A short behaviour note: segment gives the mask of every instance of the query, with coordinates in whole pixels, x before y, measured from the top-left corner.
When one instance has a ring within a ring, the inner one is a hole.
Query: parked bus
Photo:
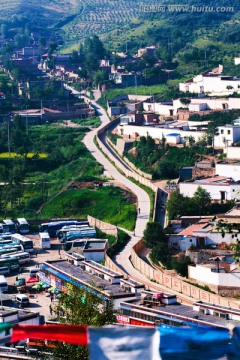
[[[9,258],[14,257],[18,259],[20,265],[30,262],[31,258],[30,259],[30,254],[27,252],[14,252],[16,253],[6,254],[1,256],[1,258]]]
[[[12,247],[5,247],[0,249],[0,257],[2,257],[2,255],[13,254],[11,253],[21,252],[23,251],[23,247],[20,245],[16,245]]]
[[[51,247],[51,241],[48,233],[46,232],[40,232],[39,234],[40,248],[45,249],[50,249]]]
[[[72,253],[73,252],[80,252],[83,248],[86,242],[86,239],[76,239],[78,240],[68,241],[63,244],[63,250],[66,252]]]
[[[3,224],[7,225],[9,230],[7,230],[11,233],[15,233],[16,231],[15,223],[10,219],[5,219],[4,221],[3,219]]]
[[[33,252],[33,241],[30,239],[21,235],[22,234],[13,234],[11,238],[13,242],[17,243],[18,244],[22,245],[24,251],[31,253]]]
[[[65,237],[67,232],[78,231],[82,229],[87,228],[90,226],[88,225],[72,225],[68,226],[65,226],[61,228],[61,229],[57,231],[57,237],[60,242],[63,242],[60,240]]]
[[[69,232],[66,233],[65,237],[62,238],[61,242],[66,242],[74,240],[80,238],[92,238],[96,237],[96,229],[92,227],[88,227],[77,231]]]
[[[2,241],[7,240],[11,240],[12,233],[4,233],[6,234],[1,234],[0,237],[1,242]]]
[[[16,225],[19,233],[21,234],[25,234],[29,233],[29,224],[25,218],[18,218],[16,222]]]
[[[6,224],[2,223],[0,223],[0,234],[8,233],[9,232],[9,228]]]
[[[2,240],[0,237],[0,248],[3,247],[7,246],[11,246],[12,244],[11,238],[10,240]]]
[[[48,233],[51,238],[56,237],[56,235],[57,231],[61,229],[62,227],[70,225],[89,225],[88,221],[84,221],[68,220],[62,221],[55,221],[47,223],[42,223],[40,226],[40,232],[48,232]]]
[[[3,292],[7,292],[8,290],[8,285],[6,279],[4,275],[0,275],[0,290],[1,294]]]
[[[0,258],[0,274],[3,268],[8,268],[10,272],[15,270],[19,270],[19,262],[18,258],[14,257],[11,257],[7,258]]]

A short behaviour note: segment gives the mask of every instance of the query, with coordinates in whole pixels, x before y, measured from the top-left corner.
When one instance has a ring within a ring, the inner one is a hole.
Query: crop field
[[[116,0],[101,0],[97,1],[89,0],[80,1],[79,5],[81,5],[81,10],[74,20],[66,24],[63,29],[66,33],[66,41],[73,42],[76,40],[80,40],[87,36],[94,34],[102,35],[106,34],[115,29],[119,29],[120,32],[123,25],[131,22],[134,18],[138,18],[141,11],[141,4],[151,3],[151,0],[140,1],[138,0],[124,0],[120,1]]]

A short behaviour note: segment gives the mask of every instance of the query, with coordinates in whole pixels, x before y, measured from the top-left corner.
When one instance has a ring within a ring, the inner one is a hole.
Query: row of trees
[[[229,201],[224,204],[212,204],[211,199],[210,193],[206,191],[206,190],[199,186],[191,198],[183,195],[176,191],[171,193],[170,197],[166,205],[166,209],[168,213],[169,219],[176,219],[180,215],[209,215],[217,213],[221,213],[225,212],[231,208],[235,202]]]

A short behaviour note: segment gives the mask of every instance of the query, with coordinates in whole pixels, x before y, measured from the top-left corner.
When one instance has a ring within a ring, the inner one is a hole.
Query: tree
[[[160,223],[156,222],[148,222],[145,230],[144,231],[143,238],[146,246],[150,247],[151,248],[155,245],[159,244],[160,243],[166,243],[167,240],[163,228]]]
[[[179,192],[173,191],[175,192],[172,192],[168,200],[166,205],[166,209],[168,213],[168,218],[171,219],[176,219],[178,215],[186,215],[194,213],[194,209],[195,203],[194,204],[191,198],[185,197],[181,194],[177,193]]]
[[[96,87],[103,84],[108,80],[108,76],[106,72],[101,70],[98,70],[94,75],[94,83]]]
[[[171,254],[167,244],[163,243],[160,243],[155,246],[154,247],[150,255],[151,260],[155,263],[160,263],[169,270],[171,267]]]
[[[105,301],[101,298],[91,292],[89,292],[84,289],[74,285],[67,285],[67,293],[62,293],[58,298],[58,304],[52,308],[53,312],[56,316],[58,322],[68,324],[95,326],[102,326],[116,322],[115,316],[113,312],[113,305],[112,301]],[[84,360],[89,358],[88,347],[84,347],[62,343],[58,343],[57,349],[53,349],[53,359],[65,359]]]
[[[199,185],[193,196],[193,200],[198,211],[198,212],[200,216],[203,212],[203,210],[211,205],[211,197],[209,192],[208,192],[200,186]]]

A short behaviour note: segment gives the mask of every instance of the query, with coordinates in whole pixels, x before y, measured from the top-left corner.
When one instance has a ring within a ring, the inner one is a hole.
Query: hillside
[[[127,50],[132,54],[136,52],[139,47],[155,44],[158,46],[158,57],[162,59],[171,67],[177,67],[181,74],[194,73],[202,69],[218,65],[219,62],[224,62],[227,71],[231,73],[237,69],[232,69],[232,58],[239,55],[238,45],[240,40],[240,22],[239,18],[240,8],[238,0],[220,0],[216,3],[208,0],[164,0],[160,3],[166,7],[156,12],[150,10],[149,5],[155,4],[159,6],[158,2],[150,0],[92,0],[54,0],[50,1],[44,0],[35,1],[11,0],[6,1],[0,0],[0,6],[1,10],[0,19],[7,24],[12,23],[14,27],[26,25],[33,31],[37,28],[44,28],[48,27],[64,35],[65,45],[62,49],[63,53],[78,47],[79,42],[88,35],[97,34],[104,40],[105,46],[112,50],[123,51]],[[178,4],[177,8],[173,9],[173,4]],[[145,11],[143,5],[148,5]]]

